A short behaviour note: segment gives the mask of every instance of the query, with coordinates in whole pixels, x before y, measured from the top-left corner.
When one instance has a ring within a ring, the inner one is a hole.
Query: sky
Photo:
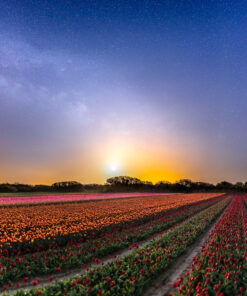
[[[107,178],[116,175],[127,175],[154,182],[165,180],[173,182],[182,178],[215,183],[224,180],[232,182],[247,181],[247,33],[247,1],[204,0],[184,1],[123,0],[115,1],[94,0],[88,1],[21,0],[2,0],[0,4],[0,182],[20,182],[34,184],[51,184],[56,181],[75,180],[84,183],[104,183]]]

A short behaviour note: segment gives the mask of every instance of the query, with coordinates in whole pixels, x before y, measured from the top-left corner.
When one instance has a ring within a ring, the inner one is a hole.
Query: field
[[[65,200],[61,197],[48,196],[33,203],[29,196],[16,199],[12,198],[10,203],[1,202],[0,211],[0,286],[4,295],[141,295],[246,295],[247,281],[247,219],[245,206],[247,195],[231,195],[212,193],[175,194],[140,194],[131,195],[124,194],[87,201],[70,198]],[[190,259],[190,253],[197,255]],[[186,263],[182,269],[181,261]]]

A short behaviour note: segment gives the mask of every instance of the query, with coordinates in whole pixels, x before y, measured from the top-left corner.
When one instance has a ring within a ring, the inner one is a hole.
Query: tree
[[[55,190],[62,191],[82,191],[83,189],[83,185],[80,183],[76,181],[64,181],[62,182],[57,182],[52,184],[52,186]]]
[[[137,185],[144,184],[144,182],[143,182],[137,178],[135,178],[127,176],[115,176],[117,177],[112,177],[107,179],[106,182],[111,185]]]
[[[7,183],[5,184],[0,184],[0,192],[17,192],[17,189],[12,185]]]
[[[216,185],[216,188],[220,190],[221,191],[230,191],[234,189],[234,187],[232,183],[225,181],[223,181],[219,183]]]

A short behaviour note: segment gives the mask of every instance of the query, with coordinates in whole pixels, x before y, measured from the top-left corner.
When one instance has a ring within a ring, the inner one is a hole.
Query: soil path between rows
[[[75,268],[67,271],[61,272],[57,274],[52,274],[53,278],[54,278],[52,282],[49,280],[49,276],[42,276],[30,278],[29,283],[21,283],[20,289],[14,286],[9,288],[6,292],[0,292],[0,295],[14,295],[18,290],[27,291],[35,288],[39,288],[41,289],[49,285],[59,282],[67,280],[78,277],[87,272],[89,272],[85,269],[79,268]],[[104,265],[115,260],[127,256],[137,249],[135,248],[131,249],[127,248],[114,253],[105,257],[101,258],[99,264],[95,263],[88,264],[89,271],[96,267],[101,267],[103,262]],[[216,204],[215,203],[205,209],[201,210],[195,214],[190,215],[189,217],[177,223],[171,227],[161,232],[155,234],[150,238],[143,241],[138,242],[138,246],[139,248],[143,247],[147,245],[164,234],[170,231],[179,225],[190,219],[192,217],[198,214],[212,206]],[[35,280],[37,280],[38,277],[41,281],[35,286],[31,283]],[[162,294],[153,294],[156,295],[164,295]],[[151,296],[151,294],[145,294],[146,295]]]
[[[152,285],[143,292],[142,296],[166,296],[171,293],[177,291],[173,287],[173,283],[178,281],[180,277],[184,275],[188,271],[190,270],[193,259],[195,257],[201,252],[201,247],[205,244],[209,237],[215,226],[222,217],[230,205],[232,200],[222,213],[216,220],[209,228],[208,230],[199,236],[195,243],[190,246],[185,252],[185,253],[178,257],[166,271],[157,278],[157,280],[152,283]]]

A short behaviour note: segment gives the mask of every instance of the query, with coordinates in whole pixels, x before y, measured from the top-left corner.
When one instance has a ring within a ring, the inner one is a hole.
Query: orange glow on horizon
[[[51,184],[58,181],[73,180],[86,184],[93,183],[104,184],[109,177],[118,176],[122,175],[139,178],[140,180],[153,182],[164,181],[174,182],[182,178],[186,173],[180,170],[182,161],[177,155],[175,147],[169,146],[163,146],[153,141],[140,141],[140,139],[134,138],[123,139],[119,138],[110,138],[99,139],[95,142],[90,142],[86,148],[88,152],[87,155],[81,153],[81,149],[79,145],[70,157],[65,157],[62,162],[60,159],[45,163],[29,163],[9,166],[4,169],[6,176],[0,181],[12,183],[16,182],[32,184]]]
[[[140,179],[140,180],[147,181],[151,181],[152,183],[156,183],[160,181],[167,181],[173,183],[183,178],[178,174],[176,172],[163,170],[161,169],[153,169],[145,171],[136,177]]]

